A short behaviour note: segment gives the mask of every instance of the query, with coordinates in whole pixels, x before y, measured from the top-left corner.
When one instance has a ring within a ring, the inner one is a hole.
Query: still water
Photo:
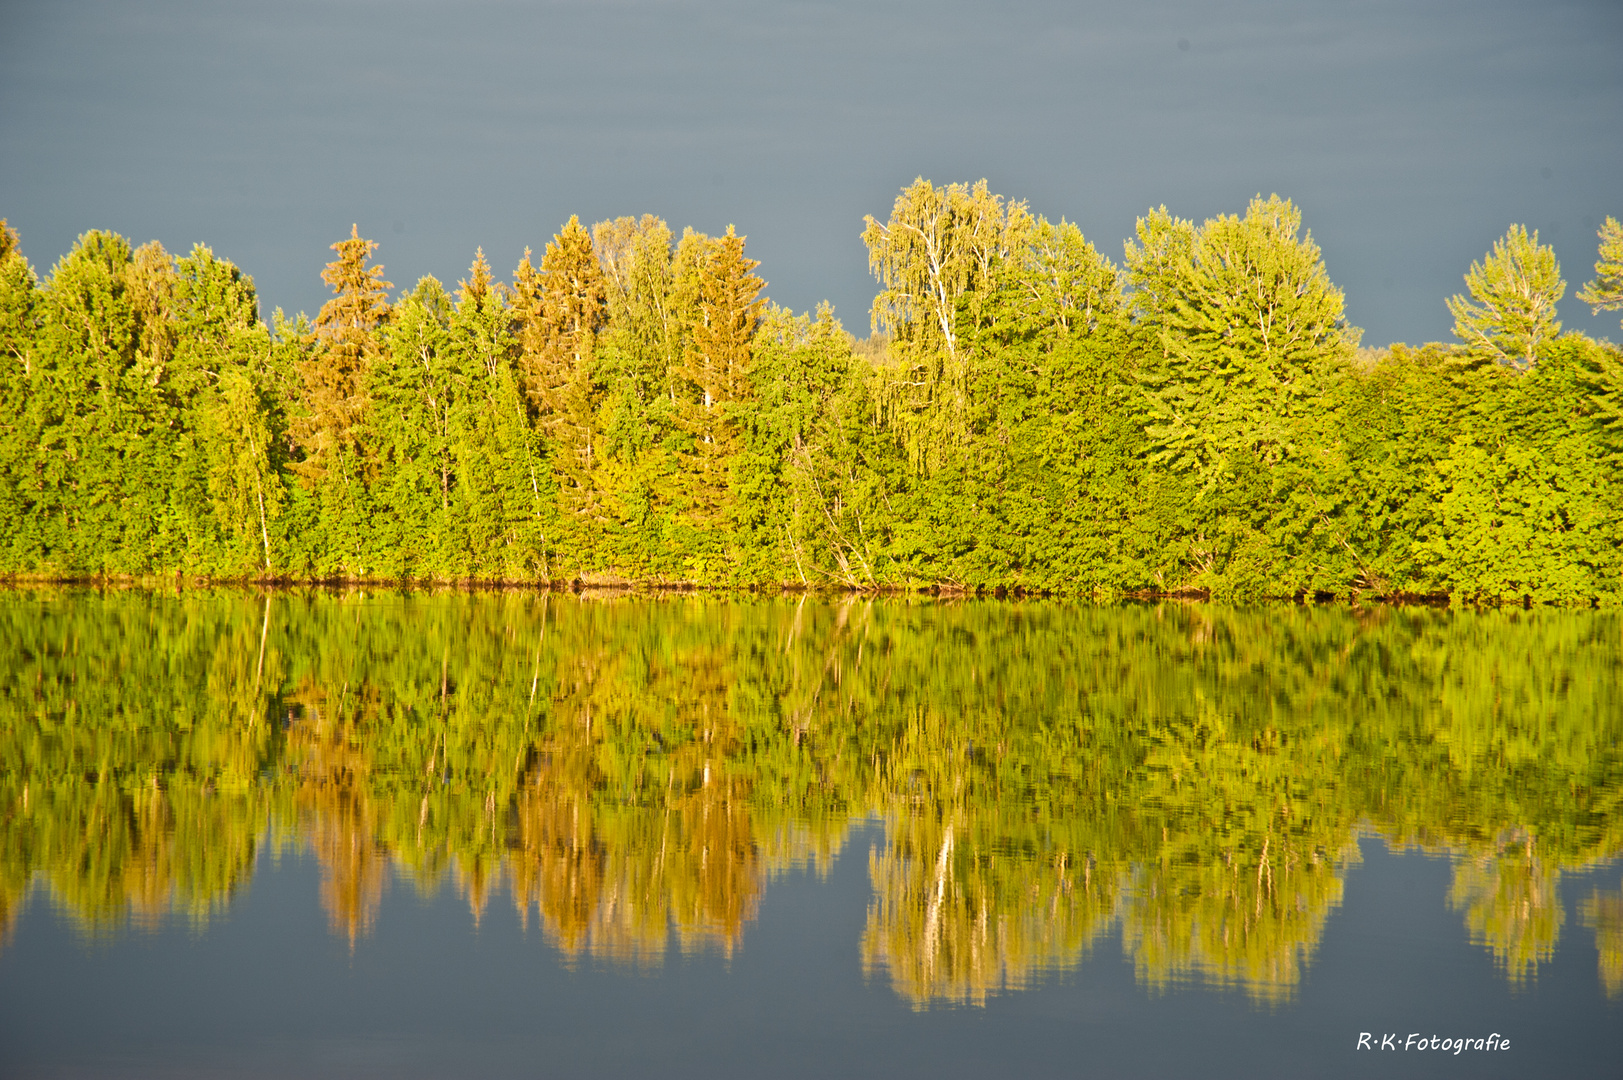
[[[0,591],[0,1076],[78,1076],[1618,1076],[1623,1061],[1623,616],[1599,612],[1132,605],[513,593]]]

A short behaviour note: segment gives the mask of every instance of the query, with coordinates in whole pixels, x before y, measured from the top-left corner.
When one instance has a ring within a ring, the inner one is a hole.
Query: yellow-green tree
[[[677,395],[676,423],[693,440],[678,473],[684,489],[687,522],[698,531],[714,536],[730,532],[733,497],[729,473],[740,446],[737,410],[751,395],[750,371],[753,342],[766,300],[759,295],[765,283],[753,272],[760,263],[744,256],[744,241],[730,226],[723,238],[704,238],[694,245],[694,319],[684,355],[672,373]]]
[[[1281,564],[1313,565],[1311,532],[1332,508],[1302,465],[1308,446],[1323,445],[1313,426],[1323,422],[1320,398],[1328,377],[1353,355],[1359,333],[1343,321],[1343,294],[1329,279],[1320,250],[1301,226],[1301,213],[1289,200],[1253,198],[1244,216],[1219,215],[1198,227],[1159,208],[1137,222],[1137,241],[1125,245],[1132,316],[1142,355],[1137,375],[1149,459],[1167,480],[1190,486],[1193,497],[1177,530],[1183,534],[1191,584],[1232,592],[1312,584],[1286,580]],[[1312,465],[1327,469],[1333,458]]]
[[[1565,915],[1557,887],[1561,869],[1541,854],[1534,836],[1521,833],[1487,851],[1470,853],[1456,859],[1449,900],[1452,907],[1463,912],[1472,941],[1487,947],[1512,983],[1519,984],[1533,980],[1539,963],[1552,959]]]
[[[357,449],[357,428],[366,406],[365,377],[368,366],[374,362],[379,348],[376,332],[389,315],[387,292],[393,284],[383,279],[383,266],[366,264],[378,244],[359,237],[358,226],[352,226],[352,237],[330,245],[337,256],[320,275],[335,295],[322,306],[314,325],[314,354],[299,363],[301,412],[294,419],[292,435],[304,456],[291,467],[311,485],[334,470],[339,456]]]
[[[969,401],[971,352],[965,334],[978,323],[998,265],[1020,244],[1032,223],[1024,202],[1008,202],[990,192],[984,179],[973,186],[953,183],[939,188],[920,177],[897,197],[888,221],[882,223],[868,215],[862,237],[868,249],[870,270],[881,283],[872,308],[872,329],[889,337],[889,363],[880,376],[886,392],[905,412],[921,409],[944,412],[949,430],[962,431]]]
[[[1539,244],[1537,230],[1529,234],[1523,225],[1512,225],[1481,262],[1473,262],[1464,279],[1472,299],[1456,294],[1446,304],[1455,321],[1454,332],[1469,356],[1490,360],[1525,370],[1535,365],[1539,349],[1559,336],[1561,324],[1557,316],[1557,304],[1566,291],[1553,247]]]
[[[1579,299],[1591,306],[1593,313],[1597,314],[1602,310],[1623,310],[1623,225],[1615,218],[1608,216],[1598,233],[1600,239],[1599,256],[1595,265],[1596,276],[1577,294]]]
[[[584,551],[600,533],[605,512],[596,474],[599,449],[595,357],[596,341],[608,318],[607,290],[589,232],[573,217],[547,245],[538,272],[527,254],[514,276],[519,307],[522,347],[520,361],[527,397],[546,437],[567,544]]]

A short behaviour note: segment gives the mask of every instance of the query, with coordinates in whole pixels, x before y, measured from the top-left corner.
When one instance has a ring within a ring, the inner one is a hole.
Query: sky
[[[648,213],[713,235],[735,225],[776,302],[802,312],[827,299],[850,332],[865,336],[875,287],[860,238],[864,215],[886,218],[897,193],[918,175],[939,183],[987,179],[993,191],[1070,222],[1117,262],[1139,216],[1157,205],[1198,222],[1273,193],[1295,200],[1366,345],[1450,339],[1446,299],[1512,223],[1524,224],[1557,250],[1569,288],[1559,308],[1566,328],[1623,341],[1616,314],[1594,317],[1574,295],[1593,275],[1599,224],[1623,213],[1623,4],[1613,0],[1169,0],[1134,3],[692,0],[510,2],[0,0],[0,208],[42,277],[85,230],[108,229],[182,253],[202,242],[255,277],[263,311],[316,312],[327,295],[318,274],[352,224],[380,245],[376,257],[399,290],[430,273],[449,285],[461,279],[481,246],[502,279],[567,222]]]

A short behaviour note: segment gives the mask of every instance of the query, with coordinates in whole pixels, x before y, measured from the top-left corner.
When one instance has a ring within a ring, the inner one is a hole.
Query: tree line
[[[454,291],[429,276],[397,294],[373,258],[377,246],[353,229],[321,276],[334,293],[315,318],[261,315],[251,277],[201,244],[184,256],[91,231],[41,279],[0,226],[0,574],[40,578],[186,575],[219,579],[347,579],[1053,590],[1103,593],[1206,591],[1213,595],[1420,594],[1588,603],[1623,598],[1623,350],[1561,329],[1555,310],[1565,288],[1552,250],[1517,225],[1466,276],[1467,293],[1449,299],[1457,342],[1364,349],[1295,205],[1274,196],[1197,225],[1158,208],[1140,219],[1118,265],[1066,221],[1052,222],[978,185],[917,180],[862,235],[877,284],[869,337],[856,340],[826,306],[799,316],[770,302],[741,236],[673,232],[654,216],[567,225],[502,283],[480,253]],[[1623,307],[1623,225],[1607,219],[1594,278],[1578,296],[1597,309]]]
[[[1447,903],[1509,981],[1531,984],[1566,933],[1570,872],[1592,871],[1623,853],[1623,687],[1617,611],[1313,607],[1246,609],[1178,603],[1075,606],[1042,600],[923,603],[903,598],[569,596],[538,591],[20,590],[0,593],[0,945],[37,884],[91,933],[179,912],[202,924],[249,885],[263,852],[293,843],[315,855],[331,932],[355,941],[372,931],[391,882],[433,893],[453,882],[476,916],[502,894],[566,956],[655,965],[671,948],[732,950],[744,937],[777,873],[792,865],[826,866],[876,816],[885,835],[869,857],[870,909],[857,947],[865,967],[915,1003],[977,1002],[1080,962],[1112,932],[1148,986],[1194,977],[1276,1002],[1296,993],[1367,835],[1452,857]],[[1615,868],[1580,885],[1576,920],[1594,933],[1605,992],[1623,994],[1623,900]]]

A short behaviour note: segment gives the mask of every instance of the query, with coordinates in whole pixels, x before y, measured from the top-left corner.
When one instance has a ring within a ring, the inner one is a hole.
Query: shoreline
[[[1322,590],[1215,597],[1210,589],[1062,589],[1007,585],[966,586],[947,583],[893,583],[855,587],[844,585],[817,586],[797,582],[724,584],[585,576],[555,580],[470,578],[452,579],[325,576],[224,577],[178,574],[129,575],[59,574],[0,574],[0,589],[13,590],[34,587],[149,590],[251,589],[280,591],[388,589],[407,592],[527,592],[584,596],[729,594],[733,595],[920,598],[939,600],[1048,600],[1108,603],[1181,601],[1190,603],[1269,604],[1453,608],[1457,607],[1599,609],[1608,606],[1597,596],[1572,605],[1538,600],[1530,596],[1498,596],[1370,590]]]

